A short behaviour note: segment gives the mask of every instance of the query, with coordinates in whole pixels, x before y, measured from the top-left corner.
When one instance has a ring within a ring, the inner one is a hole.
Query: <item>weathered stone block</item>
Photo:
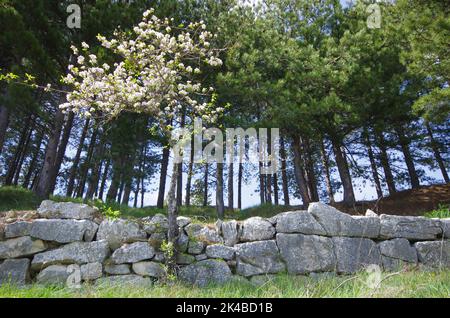
[[[41,253],[35,255],[32,261],[32,268],[37,270],[56,264],[70,264],[74,263],[78,264],[93,263],[98,262],[103,263],[111,253],[107,241],[95,241],[93,242],[76,242],[65,245],[59,248]]]
[[[134,263],[132,266],[133,271],[137,274],[143,276],[147,276],[156,278],[160,278],[166,276],[166,272],[162,264],[154,262],[148,261],[146,262],[142,262]]]
[[[275,235],[275,227],[267,220],[260,217],[251,217],[241,223],[239,230],[239,240],[242,242],[256,241],[267,240],[273,239]]]
[[[235,253],[235,249],[232,247],[227,246],[218,244],[213,244],[215,245],[210,245],[206,247],[206,255],[210,258],[219,258],[227,260],[232,260],[234,257]]]
[[[336,259],[333,248],[333,243],[331,238],[314,235],[292,234],[277,233],[277,243],[288,270],[289,274],[303,274],[311,272],[333,271],[336,266]]]
[[[381,221],[380,238],[405,238],[411,240],[430,240],[435,239],[443,232],[439,221],[421,217],[403,216],[385,215],[381,215],[380,219]]]
[[[450,267],[450,243],[449,239],[444,241],[436,241],[418,242],[414,244],[418,254],[418,261],[426,266],[438,268],[446,267]]]
[[[100,225],[97,234],[97,240],[106,240],[112,249],[116,249],[120,247],[123,243],[130,243],[138,241],[146,241],[147,235],[145,231],[141,229],[138,223],[132,221],[120,219],[114,220],[104,220]]]
[[[99,213],[97,208],[89,206],[85,204],[74,203],[70,202],[55,202],[48,200],[44,200],[41,204],[37,211],[40,217],[50,219],[76,219],[80,220],[84,219],[93,220],[97,217]]]
[[[381,255],[378,246],[372,240],[364,238],[335,237],[331,239],[333,242],[337,260],[337,266],[336,271],[339,273],[351,274],[372,264],[380,266],[381,264]]]
[[[225,261],[219,260],[214,260],[210,259],[208,260],[204,260],[188,266],[182,268],[179,273],[179,278],[184,281],[190,284],[199,286],[203,287],[209,284],[221,284],[225,283],[231,279],[232,275],[231,271]]]
[[[312,234],[321,235],[326,235],[327,233],[323,228],[315,219],[312,214],[305,211],[296,211],[292,212],[287,212],[277,215],[277,219],[276,228],[277,233],[298,233],[312,235]]]
[[[98,229],[98,225],[92,221],[86,220],[72,220],[50,219],[38,219],[33,222],[30,231],[30,236],[47,241],[54,241],[60,243],[68,243],[78,241],[92,241]]]
[[[237,262],[236,266],[237,274],[245,276],[249,276],[272,273],[276,273],[284,271],[286,267],[282,260],[277,246],[274,240],[270,240],[266,241],[261,241],[245,243],[235,245]]]
[[[34,240],[27,236],[15,238],[0,242],[0,259],[12,258],[16,258],[25,256],[29,256],[46,250],[47,248],[46,244],[40,240]]]
[[[23,259],[8,259],[1,263],[0,264],[0,286],[4,284],[18,285],[22,285],[26,284],[29,280],[29,274],[30,260],[25,258]]]
[[[150,243],[144,242],[137,242],[130,244],[126,244],[119,248],[114,251],[111,258],[115,264],[132,263],[138,262],[144,260],[148,260],[152,258],[155,254],[154,248],[148,244]]]

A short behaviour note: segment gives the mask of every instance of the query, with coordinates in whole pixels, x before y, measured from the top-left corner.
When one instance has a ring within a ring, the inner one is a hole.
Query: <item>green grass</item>
[[[20,288],[7,285],[0,286],[0,297],[5,298],[87,298],[135,298],[139,297],[152,298],[161,297],[184,298],[200,298],[204,297],[225,298],[255,297],[280,298],[288,297],[293,298],[354,297],[418,297],[422,298],[437,297],[450,297],[450,270],[430,272],[417,271],[394,274],[383,273],[381,282],[377,288],[370,288],[367,283],[368,279],[367,273],[363,272],[353,276],[325,276],[318,278],[303,276],[292,276],[281,274],[269,279],[264,285],[256,286],[248,282],[235,281],[221,286],[210,286],[203,288],[189,286],[179,283],[168,285],[155,285],[147,288],[134,286],[98,287],[91,285],[83,285],[81,289],[70,289],[66,287],[32,285]]]
[[[15,210],[32,210],[38,207],[41,201],[30,191],[26,189],[19,187],[5,186],[0,188],[0,212],[4,211]]]
[[[428,212],[424,214],[425,217],[434,218],[450,218],[450,206],[440,205],[439,205],[438,209]]]

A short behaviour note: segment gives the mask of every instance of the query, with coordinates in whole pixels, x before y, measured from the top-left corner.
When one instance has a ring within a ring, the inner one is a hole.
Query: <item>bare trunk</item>
[[[317,184],[315,175],[314,166],[314,162],[312,156],[312,152],[309,141],[305,138],[302,138],[301,141],[305,156],[304,155],[305,161],[305,170],[307,178],[307,183],[311,200],[315,202],[319,201],[319,197],[317,188]]]
[[[9,124],[10,112],[9,108],[5,106],[1,105],[0,106],[0,155],[2,152],[2,150],[6,136],[6,132]]]
[[[450,182],[449,176],[446,170],[445,165],[440,153],[438,144],[437,143],[434,138],[432,129],[429,123],[425,123],[428,135],[430,139],[430,143],[431,149],[432,149],[436,160],[440,169],[445,182],[448,183]]]
[[[167,146],[163,148],[162,156],[160,174],[159,188],[158,192],[157,207],[159,208],[163,208],[164,202],[165,189],[168,166],[169,160],[170,150]]]
[[[44,162],[44,165],[39,175],[37,183],[34,188],[34,193],[40,198],[48,198],[51,193],[51,189],[53,189],[56,178],[58,171],[55,171],[55,165],[60,137],[64,120],[64,116],[61,110],[57,109],[55,116],[51,134],[47,145]]]
[[[192,179],[193,175],[193,171],[194,151],[194,139],[192,135],[191,137],[190,157],[190,158],[187,175],[186,188],[186,195],[185,202],[186,206],[190,206],[191,188]]]
[[[106,200],[109,201],[114,201],[116,200],[120,185],[121,179],[121,173],[120,168],[121,164],[119,161],[121,160],[118,158],[115,160],[113,160],[112,169],[113,169],[112,173],[112,177],[111,184],[109,188],[106,196]]]
[[[301,153],[300,148],[300,139],[298,136],[294,136],[293,139],[294,164],[294,171],[296,180],[302,200],[303,204],[306,205],[310,203],[311,199],[309,196],[307,188],[306,181],[304,174],[304,169],[303,169]]]
[[[32,120],[32,116],[31,115],[26,119],[24,127],[20,135],[20,137],[13,157],[9,165],[8,172],[7,170],[5,181],[5,185],[11,185],[13,181],[20,159],[21,158],[25,142],[29,133],[29,128]]]
[[[77,191],[77,197],[83,197],[84,191],[85,193],[85,188],[89,171],[93,156],[94,149],[97,142],[98,128],[94,128],[89,144],[88,151],[85,160],[82,165],[81,168],[79,185]]]
[[[396,189],[393,175],[389,164],[389,160],[386,147],[384,138],[382,133],[378,133],[377,136],[377,141],[378,147],[380,150],[380,162],[383,168],[387,185],[388,187],[389,194],[392,195],[396,193]]]
[[[234,163],[232,162],[230,162],[228,168],[227,190],[227,198],[228,204],[227,202],[228,208],[228,209],[233,210],[234,206]]]
[[[373,178],[378,198],[382,198],[383,194],[379,177],[376,163],[371,143],[367,130],[364,130],[364,131],[366,146],[371,167],[372,173]]]
[[[223,219],[224,217],[224,208],[223,187],[223,163],[217,163],[216,172],[216,205],[217,215],[219,219]]]
[[[351,177],[349,169],[344,150],[340,142],[332,139],[332,143],[333,149],[335,155],[336,163],[341,181],[343,186],[344,193],[343,198],[343,203],[351,204],[355,203],[355,198],[352,183]]]
[[[203,202],[203,206],[206,207],[208,204],[208,186],[209,168],[209,164],[207,163],[205,163],[205,167],[204,182]]]
[[[70,171],[68,184],[66,194],[67,197],[71,197],[73,193],[75,184],[76,172],[77,174],[78,167],[80,160],[81,154],[87,134],[88,132],[90,119],[88,118],[86,121],[81,135],[80,140],[75,157],[74,157],[72,166]]]
[[[275,205],[278,205],[279,203],[279,197],[278,180],[278,176],[276,172],[273,176],[274,196],[274,201]]]
[[[22,150],[21,156],[18,163],[14,177],[13,184],[17,186],[20,177],[20,173],[22,169],[23,164],[25,160],[28,155],[29,146],[31,141],[32,133],[33,135],[35,121],[33,121],[29,130],[29,132]]]
[[[334,198],[334,194],[332,186],[332,182],[330,172],[329,162],[328,157],[325,150],[325,146],[323,140],[322,140],[320,144],[321,148],[321,155],[322,163],[325,175],[325,179],[327,190],[328,196],[331,204],[335,202]]]
[[[398,127],[397,126],[396,131],[401,148],[404,155],[405,161],[410,179],[410,183],[412,188],[415,189],[420,187],[420,183],[411,153],[409,147],[409,142],[406,136],[405,132],[403,128],[404,127]]]
[[[176,197],[176,188],[178,176],[177,175],[179,170],[178,166],[181,163],[174,163],[172,173],[170,185],[167,198],[168,204],[168,242],[170,243],[175,247],[179,235],[177,222],[178,212],[178,207]],[[168,261],[169,272],[174,272],[176,265],[176,259],[178,251],[176,247],[172,256]]]
[[[287,168],[286,162],[287,158],[285,147],[285,142],[283,137],[281,137],[280,140],[280,146],[281,166],[282,180],[283,196],[284,204],[286,205],[290,205],[289,194],[288,181],[287,176],[287,172],[286,168]]]
[[[99,190],[98,197],[101,200],[103,200],[105,187],[106,187],[106,182],[108,178],[109,168],[110,168],[111,160],[108,158],[106,161],[103,172]]]
[[[263,173],[262,175],[263,163],[261,162],[259,162],[259,179],[260,197],[260,203],[263,204],[265,203],[265,179]]]
[[[27,174],[25,176],[22,186],[25,188],[29,188],[30,182],[32,177],[35,172],[40,152],[43,139],[44,135],[42,132],[38,132],[36,137],[35,147],[36,147],[32,155],[32,158],[28,168]]]
[[[59,171],[63,162],[66,151],[67,146],[69,141],[74,119],[74,113],[70,112],[68,115],[60,143],[59,142],[58,152],[55,164],[55,171]],[[50,192],[53,192],[56,185],[56,179],[57,175],[55,175],[55,180],[53,183],[54,185]]]
[[[238,209],[241,210],[242,208],[242,188],[243,170],[243,164],[241,163],[239,163],[238,176]]]

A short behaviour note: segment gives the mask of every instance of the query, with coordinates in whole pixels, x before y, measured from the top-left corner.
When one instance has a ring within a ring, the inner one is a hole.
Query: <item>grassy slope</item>
[[[211,286],[204,288],[198,288],[177,283],[173,285],[157,285],[146,288],[140,288],[136,286],[106,287],[95,287],[91,285],[87,285],[78,290],[64,287],[33,285],[29,287],[20,288],[4,285],[0,287],[0,297],[4,298],[17,297],[28,297],[39,298],[56,297],[60,298],[75,297],[115,298],[140,297],[152,298],[157,297],[177,297],[190,298],[213,297],[228,297],[232,298],[243,297],[265,297],[269,298],[286,297],[296,298],[301,297],[418,297],[450,297],[450,270],[436,272],[407,272],[399,274],[383,274],[383,279],[378,288],[373,289],[367,286],[368,277],[366,273],[362,273],[352,276],[340,276],[316,278],[301,276],[290,276],[283,274],[272,278],[264,284],[257,287],[247,282],[234,282],[221,286]]]

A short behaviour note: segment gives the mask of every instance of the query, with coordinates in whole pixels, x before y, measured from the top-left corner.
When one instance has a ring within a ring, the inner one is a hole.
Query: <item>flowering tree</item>
[[[166,125],[168,119],[176,123],[183,116],[201,116],[203,120],[214,121],[222,110],[211,102],[210,97],[214,90],[203,86],[200,79],[201,70],[206,66],[220,66],[223,62],[218,58],[219,50],[212,48],[211,41],[214,36],[206,28],[204,22],[191,23],[187,26],[172,26],[173,19],[160,19],[152,14],[154,10],[149,10],[143,13],[143,20],[129,33],[116,31],[113,38],[109,40],[99,34],[98,38],[103,47],[117,56],[118,61],[112,65],[105,63],[101,65],[99,55],[89,54],[89,46],[83,42],[81,50],[72,47],[77,62],[69,66],[69,73],[64,79],[65,83],[73,86],[74,90],[67,94],[67,102],[59,106],[64,111],[72,111],[86,117],[98,116],[108,120],[116,117],[123,112],[146,113],[160,120],[160,127],[167,132],[172,128]],[[176,223],[177,211],[175,192],[178,168],[178,164],[174,163],[168,196],[169,232],[169,242],[173,244],[178,236]]]

